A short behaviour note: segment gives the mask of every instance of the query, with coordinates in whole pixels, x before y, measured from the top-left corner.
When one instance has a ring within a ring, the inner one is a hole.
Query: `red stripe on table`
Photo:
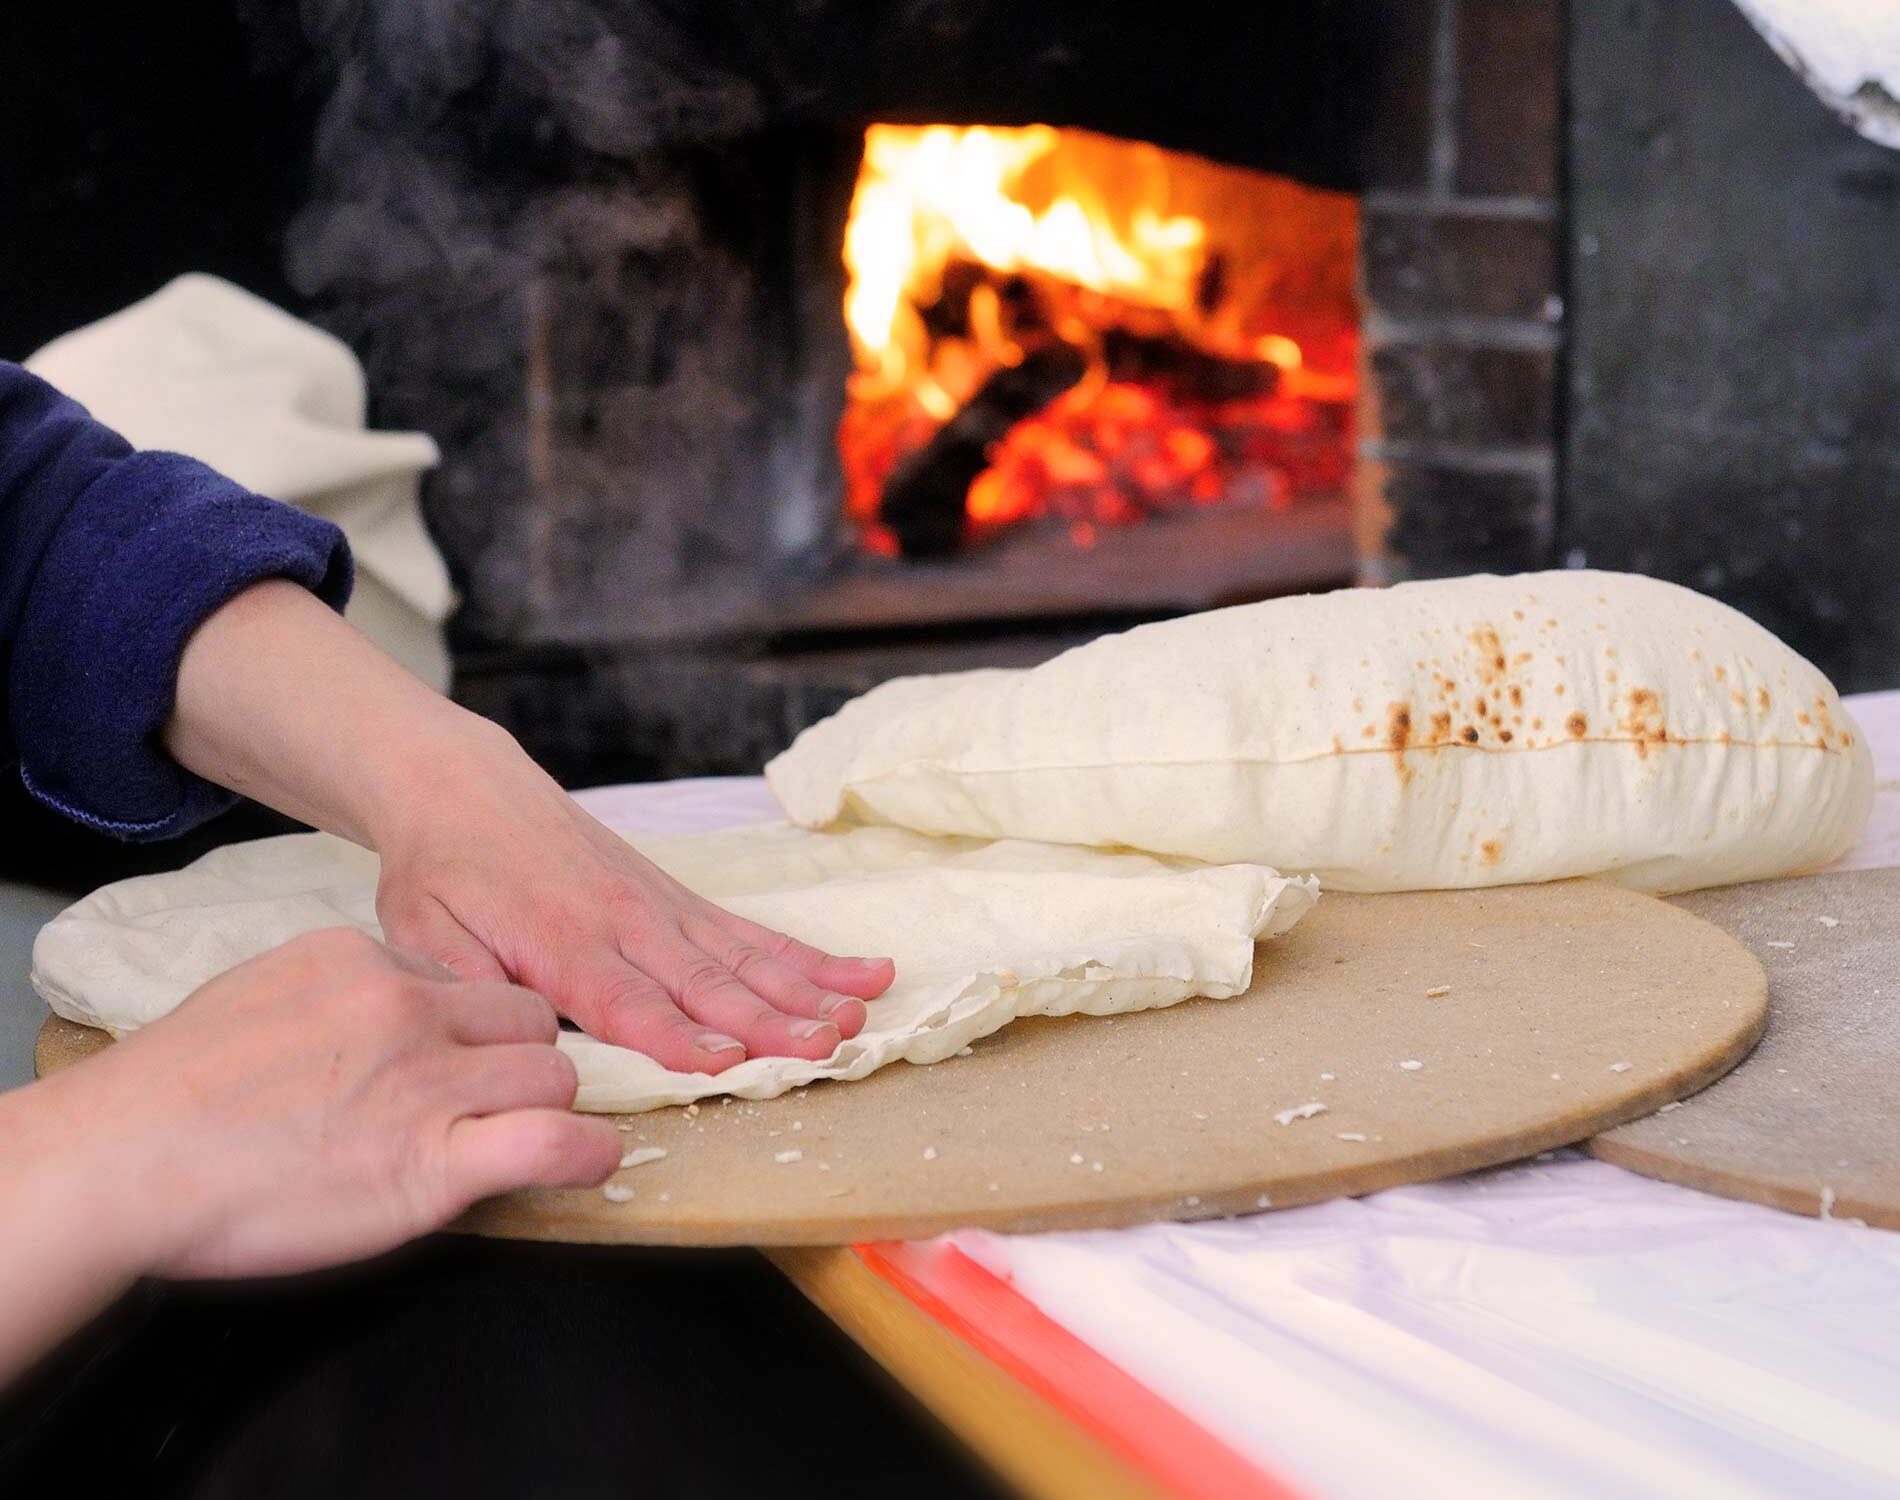
[[[951,1245],[902,1242],[855,1245],[854,1250],[869,1268],[942,1325],[1050,1403],[1163,1490],[1184,1500],[1305,1500],[1301,1493],[1257,1467],[1052,1319],[1009,1284]]]

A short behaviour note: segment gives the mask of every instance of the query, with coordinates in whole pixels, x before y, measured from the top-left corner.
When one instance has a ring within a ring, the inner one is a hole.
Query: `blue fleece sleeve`
[[[125,839],[148,840],[183,833],[235,799],[171,761],[161,744],[185,644],[202,620],[249,585],[275,576],[297,581],[340,609],[352,581],[347,545],[335,526],[259,496],[195,461],[173,453],[137,452],[72,401],[19,367],[0,362],[0,752],[37,798],[84,825]]]

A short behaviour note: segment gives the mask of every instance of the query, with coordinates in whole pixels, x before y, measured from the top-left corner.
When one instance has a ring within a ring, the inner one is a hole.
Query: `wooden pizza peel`
[[[660,1147],[667,1155],[616,1175],[632,1199],[618,1203],[593,1190],[531,1190],[479,1204],[459,1225],[472,1232],[529,1239],[686,1245],[811,1245],[925,1237],[960,1226],[1020,1231],[1114,1226],[1255,1212],[1461,1173],[1577,1141],[1698,1090],[1737,1064],[1762,1032],[1767,998],[1762,968],[1740,943],[1683,909],[1591,880],[1550,885],[1380,896],[1328,895],[1290,935],[1261,945],[1250,992],[1130,1016],[1022,1020],[934,1067],[896,1064],[853,1084],[821,1083],[769,1101],[713,1101],[622,1118],[628,1149]],[[108,1044],[104,1035],[52,1018],[39,1039],[38,1069],[48,1073]]]
[[[1746,1066],[1675,1108],[1612,1130],[1588,1143],[1592,1154],[1638,1173],[1780,1208],[1900,1229],[1900,870],[1886,869],[1765,882],[1680,896],[1673,903],[1725,929],[1747,945],[1767,970],[1772,1010],[1766,1036]]]

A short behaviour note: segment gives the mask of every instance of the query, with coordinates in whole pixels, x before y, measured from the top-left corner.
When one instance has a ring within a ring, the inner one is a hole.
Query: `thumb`
[[[391,946],[406,950],[445,968],[462,980],[507,982],[510,978],[500,963],[480,940],[466,930],[437,899],[430,897],[392,914],[384,921],[385,938]]]

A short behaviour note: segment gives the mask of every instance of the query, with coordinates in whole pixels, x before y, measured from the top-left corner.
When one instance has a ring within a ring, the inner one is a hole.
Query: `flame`
[[[996,441],[965,499],[966,532],[973,538],[1034,516],[1064,519],[1077,546],[1093,545],[1099,528],[1187,507],[1236,503],[1281,506],[1297,493],[1343,485],[1350,452],[1349,410],[1356,382],[1357,313],[1352,286],[1357,210],[1350,198],[1136,143],[1056,127],[870,126],[842,250],[849,277],[844,310],[856,362],[839,437],[850,511],[871,551],[891,554],[897,542],[877,521],[883,486],[895,467],[961,411],[994,375],[1054,346],[1086,355],[1087,375]],[[1160,372],[1127,369],[1130,344],[1163,354]],[[1166,370],[1169,359],[1219,375],[1204,382]]]
[[[1164,215],[1143,204],[1120,216],[1098,196],[1090,202],[1073,192],[1059,194],[1039,210],[1021,200],[1027,175],[1056,150],[1062,134],[1048,125],[1019,128],[872,125],[866,135],[864,162],[852,203],[843,255],[851,279],[844,309],[866,384],[894,390],[914,377],[928,340],[913,311],[937,295],[935,279],[955,257],[969,258],[1002,273],[1036,271],[1143,306],[1184,312],[1191,307],[1206,255],[1207,225],[1189,214]]]

